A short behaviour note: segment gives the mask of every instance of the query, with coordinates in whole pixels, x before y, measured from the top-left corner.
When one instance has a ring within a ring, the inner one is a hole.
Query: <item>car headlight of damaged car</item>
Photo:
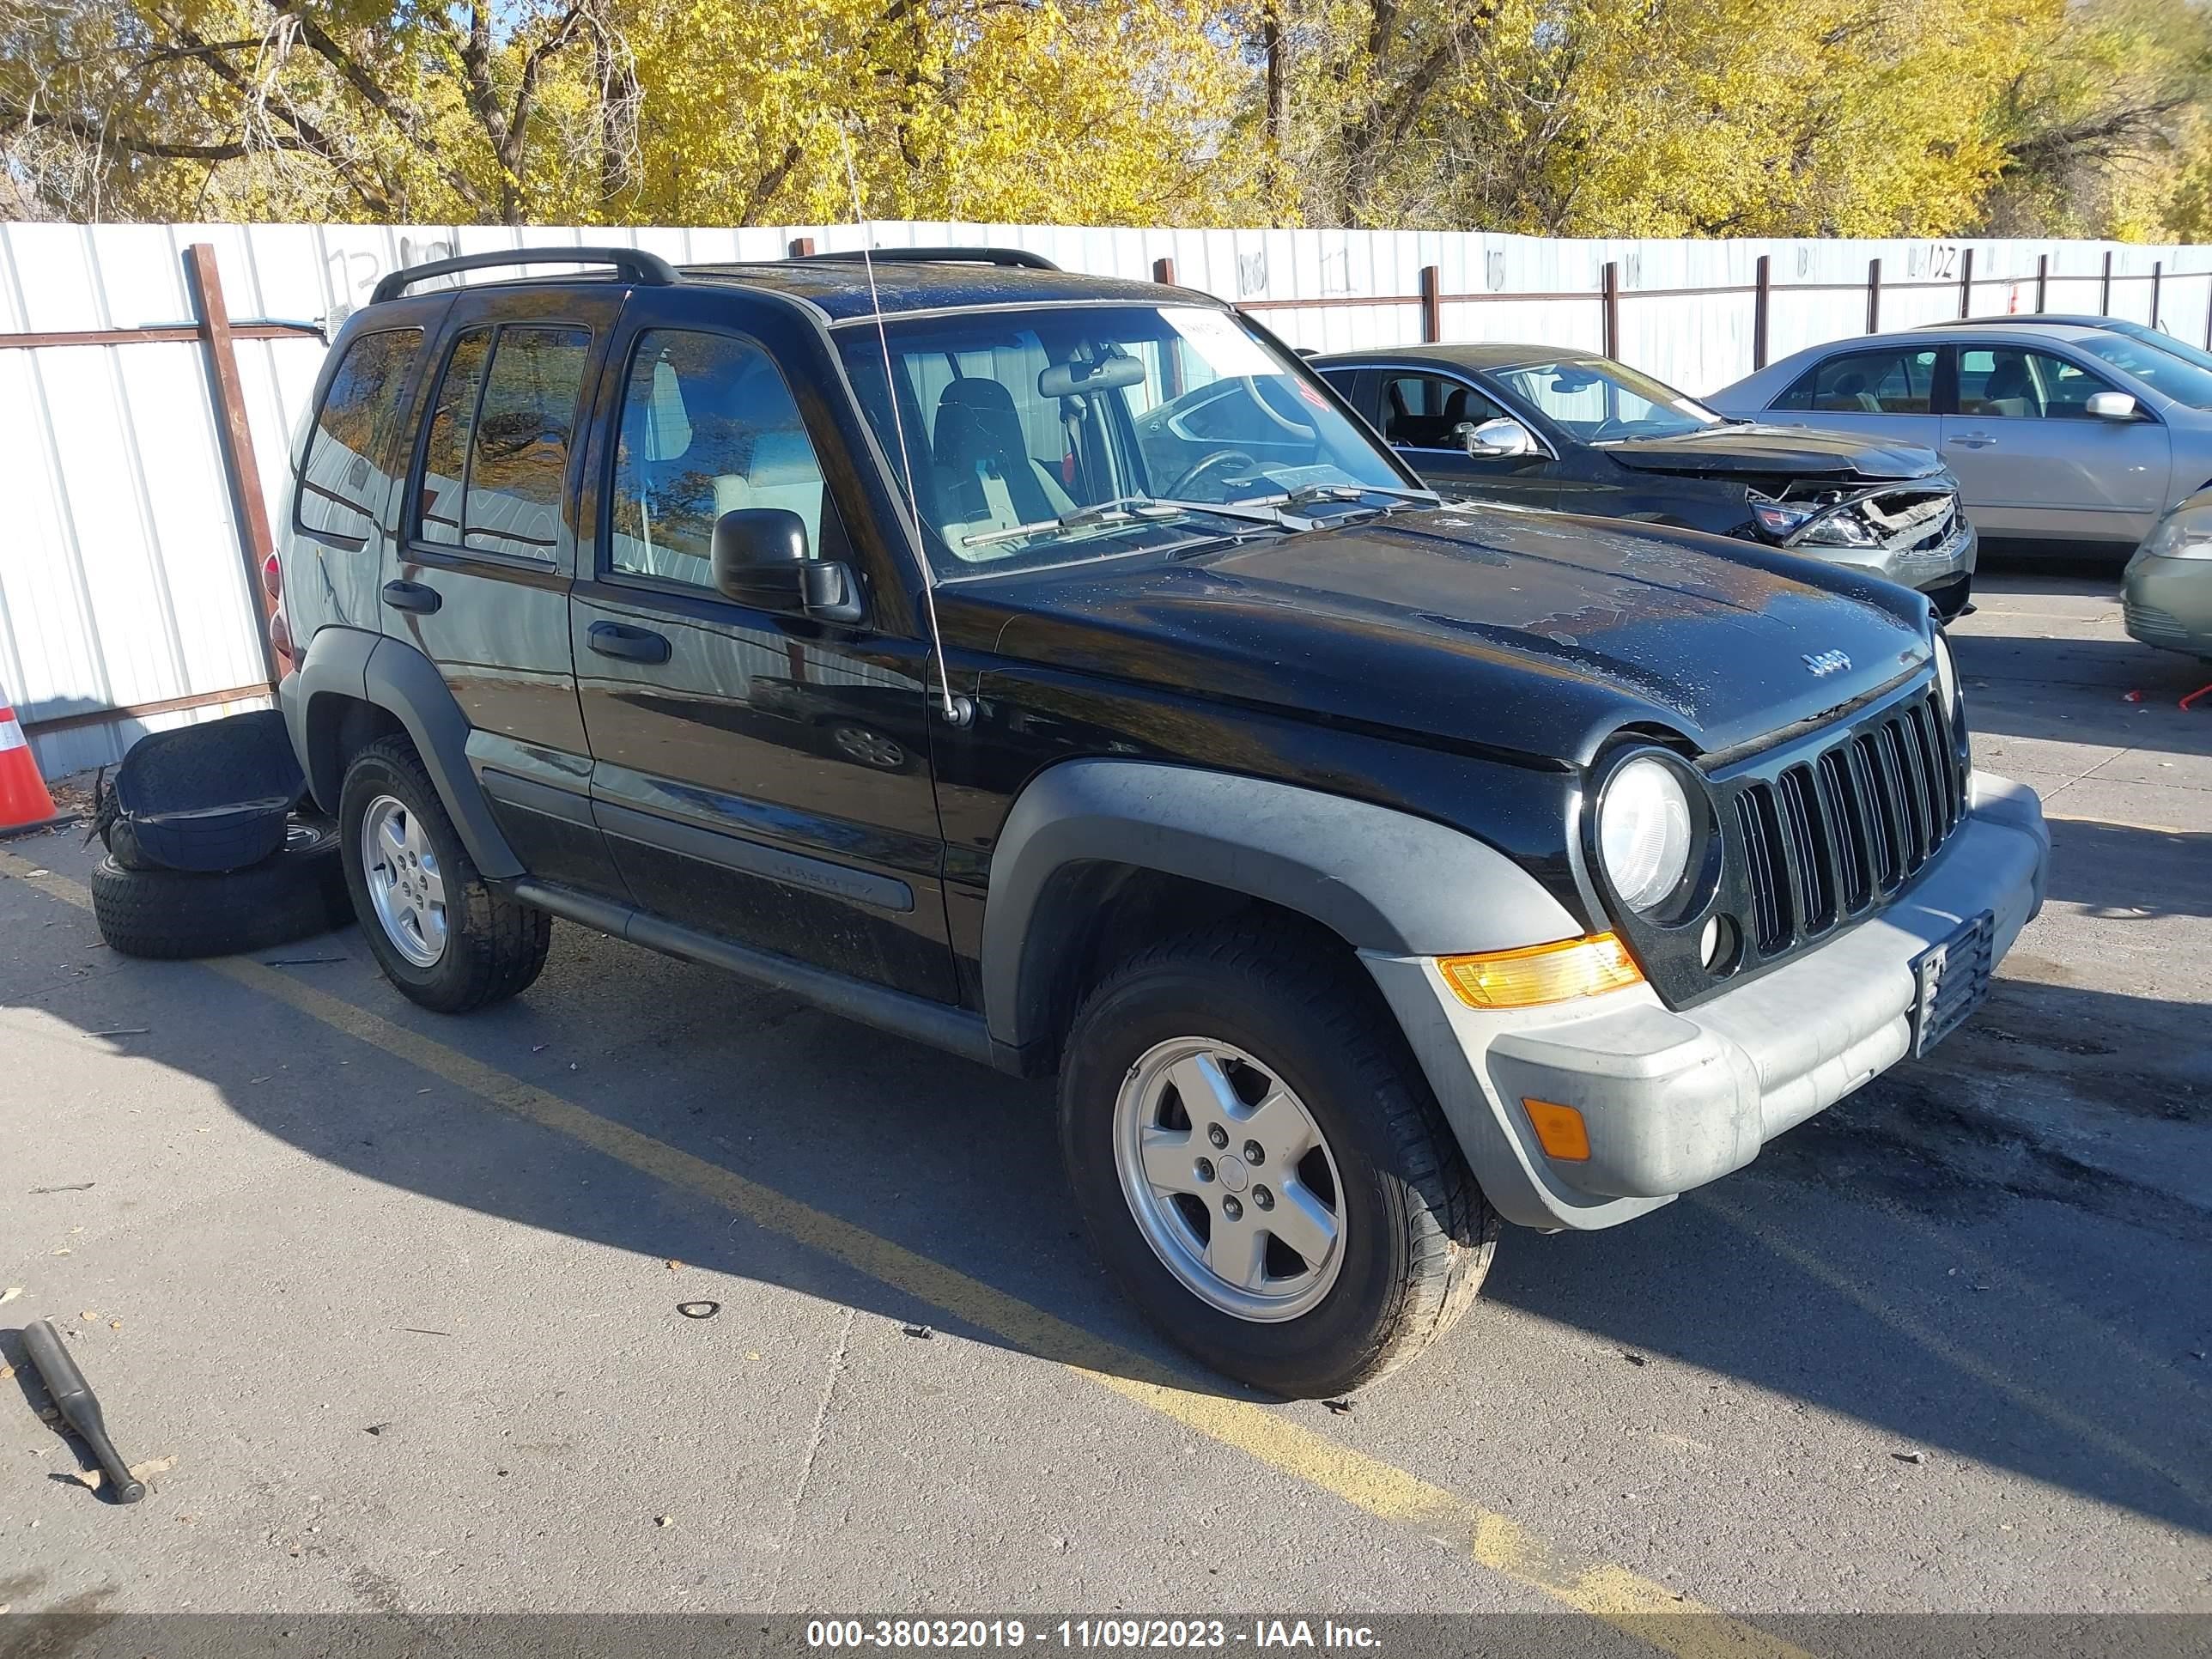
[[[1694,838],[1691,800],[1672,767],[1646,754],[1624,763],[1607,778],[1600,804],[1597,828],[1598,853],[1607,879],[1622,902],[1641,914],[1662,906],[1678,890],[1687,872]]]
[[[1759,530],[1779,543],[1796,536],[1812,520],[1826,513],[1832,502],[1782,501],[1752,491],[1747,499]],[[1802,535],[1798,545],[1873,547],[1881,544],[1870,526],[1854,514],[1838,514],[1827,517]]]

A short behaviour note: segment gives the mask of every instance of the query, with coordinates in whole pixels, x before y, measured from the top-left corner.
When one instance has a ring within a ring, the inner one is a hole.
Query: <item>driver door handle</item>
[[[1977,449],[1995,447],[1999,440],[1993,434],[1983,433],[1960,434],[1948,440],[1948,446]]]
[[[592,623],[587,633],[587,647],[603,656],[650,664],[665,664],[671,659],[671,645],[665,636],[647,629],[607,621]]]

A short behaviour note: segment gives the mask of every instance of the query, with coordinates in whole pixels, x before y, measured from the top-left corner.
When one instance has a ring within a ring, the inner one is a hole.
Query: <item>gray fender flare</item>
[[[329,627],[317,631],[298,670],[287,679],[282,700],[295,750],[301,757],[315,799],[326,811],[335,813],[342,785],[334,752],[309,742],[316,729],[315,701],[326,693],[380,707],[399,720],[428,772],[471,858],[482,875],[495,879],[520,877],[526,872],[501,833],[467,758],[470,722],[431,659],[404,641],[355,629]]]
[[[1304,914],[1362,951],[1401,957],[1500,950],[1581,934],[1583,925],[1533,877],[1500,851],[1449,826],[1388,808],[1284,783],[1186,767],[1133,761],[1096,759],[1066,762],[1040,775],[1021,792],[997,840],[990,865],[980,969],[987,1022],[994,1042],[1019,1048],[1048,1037],[1055,954],[1073,921],[1054,893],[1081,904],[1080,888],[1054,879],[1073,866],[1102,862],[1193,878]]]

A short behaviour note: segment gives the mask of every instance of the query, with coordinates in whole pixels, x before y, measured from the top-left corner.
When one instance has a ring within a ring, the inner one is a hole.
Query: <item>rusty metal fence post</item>
[[[1970,318],[1972,314],[1974,252],[1972,247],[1962,250],[1958,316],[1962,320]]]
[[[791,239],[788,244],[788,256],[794,258],[811,257],[816,251],[814,239],[802,236]]]
[[[1602,313],[1602,355],[1618,360],[1620,347],[1619,267],[1617,261],[1607,261],[1602,267],[1601,293]]]
[[[2046,253],[2039,255],[2035,291],[2035,309],[2038,313],[2046,313],[2050,255]]]
[[[1152,261],[1152,277],[1156,283],[1166,286],[1174,286],[1176,282],[1176,270],[1173,258],[1170,257],[1160,257]]]
[[[1880,331],[1883,262],[1880,257],[1869,259],[1867,289],[1866,333],[1870,335]]]
[[[1440,268],[1432,264],[1422,266],[1419,272],[1419,289],[1422,324],[1422,337],[1425,343],[1434,343],[1443,340]]]
[[[260,617],[258,643],[270,687],[274,689],[280,673],[268,629],[276,605],[262,579],[262,566],[274,550],[236,356],[234,340],[213,245],[197,242],[187,248],[184,260],[195,328],[206,355],[218,442],[234,517],[251,614]]]
[[[2162,276],[2163,263],[2154,261],[2151,281],[2151,296],[2150,326],[2154,329],[2159,328],[2160,319]]]
[[[2104,254],[2098,313],[2101,316],[2110,316],[2111,311],[2114,254],[2108,249]]]

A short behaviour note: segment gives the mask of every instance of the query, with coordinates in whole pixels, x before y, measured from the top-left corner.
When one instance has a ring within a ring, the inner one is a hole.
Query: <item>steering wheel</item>
[[[1213,470],[1237,462],[1256,470],[1257,461],[1247,453],[1232,447],[1225,447],[1209,452],[1180,474],[1164,493],[1169,498],[1189,498],[1193,484],[1202,477]]]

